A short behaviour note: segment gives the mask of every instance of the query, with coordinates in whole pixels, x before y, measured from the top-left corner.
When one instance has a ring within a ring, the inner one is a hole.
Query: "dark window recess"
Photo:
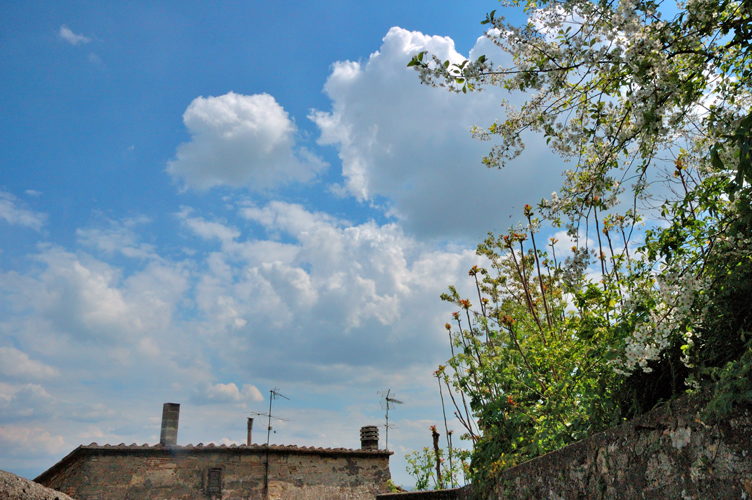
[[[221,495],[221,476],[222,470],[219,468],[211,468],[208,473],[208,493],[211,495]]]

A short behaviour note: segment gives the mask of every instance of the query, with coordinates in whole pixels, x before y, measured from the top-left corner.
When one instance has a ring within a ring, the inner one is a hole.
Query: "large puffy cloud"
[[[334,188],[363,200],[387,199],[392,212],[411,233],[431,237],[480,237],[490,229],[505,230],[510,215],[518,220],[523,204],[536,202],[558,187],[560,179],[551,173],[553,157],[542,147],[532,148],[502,172],[488,170],[480,162],[490,145],[471,138],[470,130],[474,125],[487,126],[503,116],[499,104],[503,96],[497,91],[463,94],[452,94],[443,89],[421,86],[417,74],[405,65],[415,53],[425,49],[443,59],[462,60],[451,39],[392,28],[384,38],[382,47],[365,62],[337,62],[324,88],[332,103],[332,111],[315,111],[309,116],[321,130],[319,144],[336,146],[341,159],[345,185]],[[486,38],[480,38],[469,57],[485,54],[499,62],[503,62],[503,56]]]
[[[204,189],[222,185],[233,187],[247,187],[254,190],[263,190],[291,182],[305,182],[310,180],[327,165],[303,147],[296,147],[297,128],[284,109],[269,94],[243,95],[231,92],[217,97],[198,97],[188,107],[183,116],[184,123],[191,135],[191,141],[178,146],[175,158],[168,163],[167,171],[175,178],[183,181],[186,187]]]
[[[240,215],[267,230],[286,243],[263,240],[242,240],[237,229],[219,221],[208,221],[194,215],[183,218],[184,226],[203,239],[212,238],[220,247],[208,255],[195,290],[195,303],[202,316],[214,318],[213,331],[223,329],[227,335],[244,337],[225,353],[227,362],[240,366],[254,353],[263,351],[266,355],[255,360],[252,378],[273,371],[288,380],[330,380],[374,376],[371,370],[432,362],[443,347],[432,340],[442,333],[443,318],[436,312],[444,310],[437,296],[448,284],[457,282],[478,259],[471,250],[448,251],[420,242],[403,232],[399,225],[369,222],[354,225],[320,212],[312,212],[297,204],[274,201],[262,206],[247,204],[240,208]]]

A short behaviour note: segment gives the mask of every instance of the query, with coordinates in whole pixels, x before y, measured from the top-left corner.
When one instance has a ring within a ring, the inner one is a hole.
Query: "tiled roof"
[[[233,450],[266,451],[266,445],[260,444],[245,445],[227,444],[218,445],[211,443],[206,444],[200,443],[195,445],[191,444],[174,446],[166,446],[159,444],[154,445],[133,443],[129,445],[122,443],[115,445],[105,444],[100,446],[97,442],[93,442],[88,445],[82,445],[76,449],[97,450],[111,449],[116,450],[171,450],[175,451],[188,450],[204,450],[208,449],[213,450]],[[268,446],[270,451],[284,451],[296,453],[337,454],[365,454],[369,455],[380,454],[393,454],[393,452],[385,450],[369,450],[344,448],[300,447],[296,445],[277,445],[273,444]]]

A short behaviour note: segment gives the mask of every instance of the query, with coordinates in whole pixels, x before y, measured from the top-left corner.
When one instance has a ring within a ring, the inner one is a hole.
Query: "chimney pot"
[[[364,450],[378,450],[378,434],[379,434],[377,426],[365,426],[360,429],[361,449]]]
[[[163,408],[161,431],[160,444],[164,446],[177,446],[177,438],[179,418],[180,404],[172,403],[164,403]]]
[[[253,421],[254,419],[249,417],[248,419],[247,426],[247,446],[251,446],[252,442],[252,433]]]

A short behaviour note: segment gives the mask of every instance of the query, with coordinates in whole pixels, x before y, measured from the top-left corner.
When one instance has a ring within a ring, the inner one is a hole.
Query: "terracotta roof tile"
[[[107,449],[118,450],[141,450],[145,449],[152,450],[212,450],[216,451],[223,450],[237,450],[262,451],[266,449],[266,446],[262,444],[254,444],[250,445],[244,444],[228,444],[217,445],[214,443],[202,444],[204,443],[170,446],[165,446],[161,444],[150,445],[146,443],[139,445],[135,443],[128,445],[121,443],[117,445],[106,444],[100,445],[95,442],[86,445],[82,445],[78,448],[85,450]],[[339,454],[343,453],[348,454],[352,453],[363,454],[379,454],[392,453],[385,450],[372,450],[352,449],[340,447],[330,448],[306,446],[269,444],[269,450],[274,451],[303,452],[301,453],[334,453]]]

